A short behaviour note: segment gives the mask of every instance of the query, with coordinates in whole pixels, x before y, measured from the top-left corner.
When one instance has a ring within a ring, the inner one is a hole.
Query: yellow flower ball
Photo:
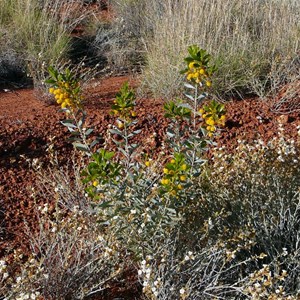
[[[137,115],[138,114],[134,111],[132,111],[131,114],[132,117],[136,117]]]
[[[205,121],[207,124],[212,126],[215,125],[215,121],[211,118],[206,119]]]
[[[52,94],[54,93],[54,88],[52,87],[50,88],[49,89],[49,93]]]
[[[206,85],[207,87],[211,87],[212,84],[211,81],[206,81]]]
[[[58,88],[59,89],[55,89],[53,93],[56,95],[61,94],[61,90]]]
[[[181,170],[185,171],[187,169],[187,165],[186,164],[182,164],[184,165],[181,165]]]
[[[150,167],[151,163],[150,161],[146,161],[145,163],[146,167]]]
[[[199,72],[201,75],[205,74],[205,71],[202,67],[199,71]]]
[[[205,110],[204,112],[204,109],[199,109],[199,112],[201,115],[204,114]]]
[[[185,175],[181,175],[180,178],[181,181],[186,181],[186,176]]]
[[[68,99],[65,99],[66,104],[70,106],[72,104],[72,100],[71,102],[70,98],[66,98]]]
[[[176,162],[175,159],[172,159],[170,162],[173,164]]]
[[[177,185],[178,190],[182,190],[183,188],[184,187],[180,184]]]
[[[191,73],[190,72],[187,76],[187,80],[189,81],[193,78],[193,74]]]
[[[98,182],[96,179],[94,182],[93,180],[93,186],[96,187],[97,187],[99,183]]]
[[[161,181],[162,184],[164,185],[168,185],[169,181],[169,179],[163,178]]]
[[[169,170],[166,168],[164,168],[163,171],[164,174],[169,174]]]
[[[67,107],[67,106],[66,102],[62,102],[61,107],[63,109]]]
[[[173,190],[169,193],[173,196],[176,196],[177,195],[177,191],[175,190]]]
[[[190,62],[188,66],[189,69],[195,68],[194,67],[195,62]]]
[[[199,72],[195,72],[193,77],[196,79],[199,79],[200,77],[200,73]]]

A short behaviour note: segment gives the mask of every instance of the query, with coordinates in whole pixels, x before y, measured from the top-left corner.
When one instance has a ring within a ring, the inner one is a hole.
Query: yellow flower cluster
[[[65,82],[60,82],[58,88],[53,88],[52,86],[49,90],[50,93],[54,95],[57,103],[61,105],[61,108],[71,108],[71,109],[75,108],[79,106],[78,99],[73,99],[75,98],[71,95],[69,83]]]
[[[123,129],[124,127],[124,122],[128,122],[132,121],[132,118],[136,118],[137,116],[136,110],[135,112],[132,107],[127,108],[119,107],[117,108],[119,109],[114,109],[110,112],[115,116],[120,118],[117,121],[117,125],[119,129]],[[114,101],[115,105],[117,105],[117,101],[115,99]]]
[[[219,115],[217,112],[213,113],[208,113],[206,112],[202,109],[200,109],[199,112],[205,123],[205,127],[208,132],[208,136],[211,137],[212,137],[214,132],[216,131],[217,127],[218,126],[222,127],[225,126],[226,118],[225,114],[223,114]]]
[[[200,63],[195,62],[191,62],[188,67],[188,71],[186,73],[188,82],[189,81],[193,81],[197,83],[204,82],[205,82],[206,86],[209,87],[211,86],[211,81],[209,80],[208,75],[204,67],[199,64]]]
[[[183,185],[182,184],[187,181],[187,176],[185,175],[186,171],[189,167],[184,163],[177,167],[175,167],[175,163],[176,163],[175,159],[172,159],[168,165],[163,169],[164,176],[161,180],[161,184],[166,188],[171,195],[176,196],[178,192],[179,191],[183,189]]]

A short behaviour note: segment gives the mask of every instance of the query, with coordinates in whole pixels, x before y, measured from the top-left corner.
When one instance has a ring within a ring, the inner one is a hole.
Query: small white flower
[[[136,211],[137,210],[133,209],[129,212],[132,214],[136,214]]]
[[[6,266],[6,261],[2,260],[0,260],[0,266]]]
[[[282,255],[285,256],[289,255],[288,254],[287,248],[284,248],[282,249],[283,251]]]
[[[179,292],[180,292],[181,295],[184,295],[185,293],[185,289],[183,288],[181,288]]]
[[[143,273],[142,270],[138,270],[138,274],[140,277]]]
[[[143,283],[143,287],[147,287],[148,285],[148,281],[144,281]]]

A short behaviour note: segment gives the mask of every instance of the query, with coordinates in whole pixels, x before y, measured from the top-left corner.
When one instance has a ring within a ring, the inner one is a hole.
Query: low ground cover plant
[[[128,266],[135,268],[137,280],[141,283],[142,299],[297,299],[300,295],[299,284],[300,206],[299,189],[300,175],[298,166],[299,146],[297,141],[286,140],[282,129],[278,138],[267,144],[259,140],[253,146],[242,143],[233,153],[217,148],[213,141],[214,137],[226,122],[226,107],[209,97],[216,67],[210,55],[196,45],[189,47],[182,74],[186,79],[182,98],[166,102],[164,106],[166,117],[170,120],[165,139],[168,154],[155,159],[139,152],[137,140],[142,131],[136,129],[138,114],[135,109],[136,99],[134,91],[125,83],[113,102],[111,113],[114,117],[114,122],[108,132],[115,145],[114,150],[98,144],[98,139],[90,138],[94,129],[85,127],[86,114],[80,83],[68,69],[62,72],[50,67],[49,90],[67,118],[62,122],[69,130],[74,147],[82,152],[82,163],[75,166],[75,181],[68,178],[66,170],[59,166],[52,170],[52,176],[43,174],[43,187],[39,190],[47,193],[52,202],[37,206],[37,214],[40,228],[37,233],[28,232],[28,237],[32,246],[32,257],[20,263],[20,270],[13,276],[14,265],[3,259],[0,264],[0,290],[6,299],[81,299],[106,289],[110,279],[119,277]],[[205,155],[209,147],[213,149],[213,158],[208,160]]]

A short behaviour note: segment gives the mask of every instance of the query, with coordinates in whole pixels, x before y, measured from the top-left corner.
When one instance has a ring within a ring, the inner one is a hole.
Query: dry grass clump
[[[283,1],[247,1],[241,0],[227,1],[199,1],[195,0],[183,1],[159,1],[155,0],[147,1],[142,0],[136,1],[117,0],[111,1],[118,14],[118,20],[139,43],[144,46],[141,50],[145,53],[146,64],[143,74],[144,88],[149,90],[156,96],[162,96],[167,98],[177,93],[180,85],[180,77],[177,71],[182,68],[181,63],[186,47],[192,44],[196,44],[205,49],[214,56],[219,65],[219,70],[216,74],[215,83],[215,93],[228,94],[237,93],[242,96],[249,92],[254,92],[264,96],[272,85],[278,80],[279,69],[281,80],[287,79],[292,71],[289,64],[299,53],[299,22],[300,8],[298,2],[289,0]]]
[[[57,0],[53,1],[45,0],[41,1],[37,0],[18,0],[14,1],[4,0],[1,2],[0,23],[0,32],[3,32],[5,40],[9,46],[9,50],[18,54],[19,68],[26,69],[28,76],[32,78],[36,88],[43,88],[43,82],[47,73],[47,67],[51,65],[60,66],[66,58],[70,47],[71,38],[69,33],[79,24],[86,21],[90,13],[86,10],[83,2],[78,0],[62,0],[64,1]],[[14,60],[10,63],[15,64]],[[7,45],[2,45],[7,48]]]

